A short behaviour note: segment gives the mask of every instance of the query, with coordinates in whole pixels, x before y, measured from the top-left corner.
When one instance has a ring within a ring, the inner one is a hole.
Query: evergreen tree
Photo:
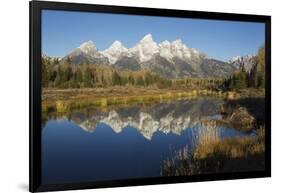
[[[130,74],[128,78],[128,83],[131,85],[135,85],[135,83],[134,78],[130,72]]]
[[[48,87],[49,78],[48,75],[47,68],[45,62],[42,62],[42,67],[41,71],[42,77],[42,87]]]
[[[62,74],[64,74],[62,69],[60,65],[59,65],[57,70],[55,82],[54,85],[55,83],[55,87],[61,87],[61,84],[64,82],[62,80],[64,75]]]
[[[66,64],[71,64],[71,60],[70,57],[67,57],[66,60]]]
[[[114,86],[115,85],[121,85],[121,78],[119,74],[115,71],[114,70],[112,81]]]
[[[247,88],[248,84],[248,80],[247,73],[244,67],[244,65],[241,70],[237,75],[237,78],[235,87],[238,89],[242,89]]]
[[[144,86],[144,81],[142,77],[138,77],[136,83],[136,85],[140,86]]]
[[[92,82],[91,71],[89,67],[90,66],[87,66],[83,74],[83,78],[82,76],[83,80],[83,84],[84,84],[83,86],[87,88],[94,86],[92,84]]]

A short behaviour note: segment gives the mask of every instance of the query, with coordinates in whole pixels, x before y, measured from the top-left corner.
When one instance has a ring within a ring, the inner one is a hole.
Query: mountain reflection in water
[[[196,145],[196,137],[201,128],[201,120],[221,119],[219,112],[219,107],[225,102],[220,99],[198,99],[196,100],[186,100],[169,102],[156,104],[149,106],[130,106],[107,109],[97,109],[89,108],[70,112],[66,115],[48,115],[43,126],[42,137],[42,179],[44,184],[84,181],[110,180],[134,178],[156,177],[160,177],[160,170],[163,159],[170,155],[172,151],[182,148],[187,145],[192,148]],[[247,135],[233,129],[220,126],[222,127],[214,127],[221,138],[227,137]]]
[[[138,106],[134,107],[126,107],[110,110],[107,112],[93,112],[89,111],[83,112],[74,112],[69,119],[84,130],[90,132],[94,131],[99,123],[103,123],[109,126],[117,133],[119,133],[128,126],[137,129],[146,139],[150,140],[156,131],[160,131],[166,134],[171,132],[172,133],[180,135],[183,130],[190,128],[198,124],[201,119],[213,117],[214,118],[219,118],[218,107],[224,102],[220,100],[205,100],[178,101],[169,103],[164,103],[154,105],[147,107],[142,107]]]

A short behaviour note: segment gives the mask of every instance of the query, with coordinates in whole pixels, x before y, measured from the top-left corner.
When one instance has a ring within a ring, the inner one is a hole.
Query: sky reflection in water
[[[218,110],[223,101],[218,99],[200,99],[198,100],[191,100],[179,101],[157,104],[146,107],[135,106],[112,109],[102,112],[91,109],[84,109],[73,112],[67,117],[54,117],[50,116],[46,121],[42,133],[42,178],[43,184],[112,180],[121,179],[136,178],[159,177],[162,162],[175,151],[188,145],[191,150],[196,144],[197,137],[200,130],[200,120],[205,119],[221,119]],[[218,127],[218,133],[220,137],[229,137],[246,135],[233,129],[224,127]]]

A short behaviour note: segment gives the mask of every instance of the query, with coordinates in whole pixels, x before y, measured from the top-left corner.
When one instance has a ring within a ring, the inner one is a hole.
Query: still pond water
[[[61,116],[57,116],[51,115],[46,119],[42,129],[42,180],[43,184],[97,181],[138,178],[157,177],[161,176],[161,166],[164,159],[171,156],[173,152],[186,146],[192,149],[196,144],[196,137],[200,131],[200,120],[205,119],[221,119],[219,112],[220,105],[224,103],[222,99],[198,99],[196,100],[187,100],[168,102],[145,106],[138,106],[122,107],[99,110],[92,108],[81,109]],[[220,126],[217,131],[220,138],[247,135],[234,129]]]

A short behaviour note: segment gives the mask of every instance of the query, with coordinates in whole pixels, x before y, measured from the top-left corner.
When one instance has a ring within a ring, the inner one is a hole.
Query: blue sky
[[[165,40],[172,41],[176,39],[181,39],[188,47],[197,49],[202,52],[206,53],[210,57],[222,60],[228,60],[233,57],[239,55],[255,54],[257,50],[264,42],[264,35],[265,26],[263,23],[245,22],[222,21],[214,20],[190,19],[180,18],[156,17],[148,16],[138,16],[114,14],[94,13],[44,10],[42,13],[42,52],[50,56],[64,56],[85,41],[92,40],[99,50],[103,50],[110,46],[115,40],[119,40],[128,48],[133,46],[146,34],[151,33],[155,42],[159,43]]]

